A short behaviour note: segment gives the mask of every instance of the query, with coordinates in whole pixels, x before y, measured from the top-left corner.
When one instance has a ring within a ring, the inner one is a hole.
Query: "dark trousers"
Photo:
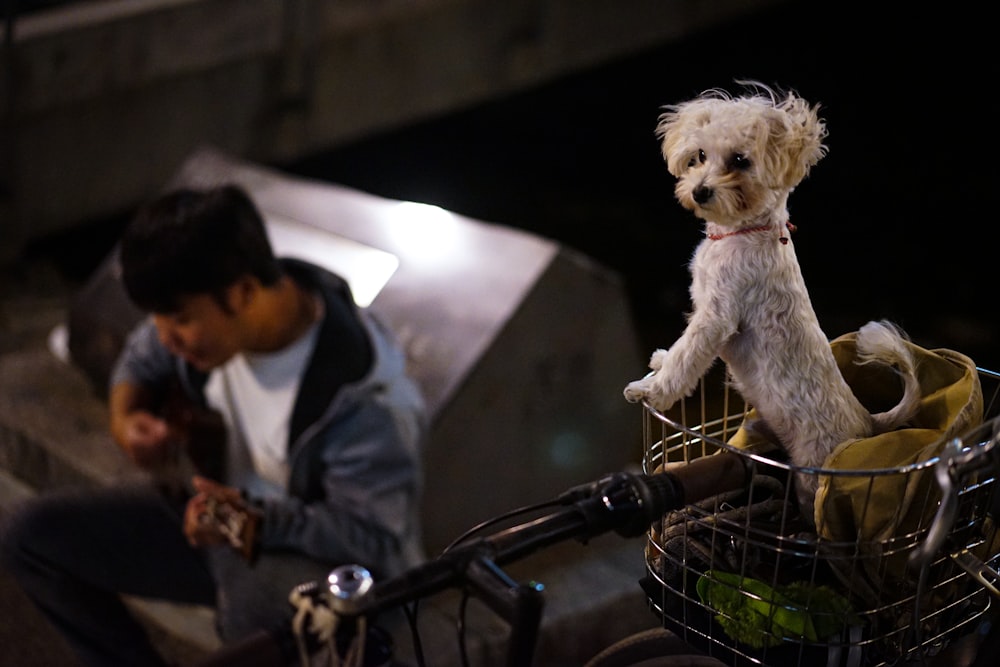
[[[138,484],[125,487],[79,490],[42,495],[14,510],[0,527],[0,559],[27,594],[76,651],[84,665],[164,665],[140,626],[120,599],[121,594],[216,607],[218,630],[223,641],[237,641],[261,629],[270,630],[288,622],[294,611],[287,599],[293,587],[301,583],[324,578],[330,569],[296,554],[262,554],[251,567],[231,548],[193,549],[180,530],[183,505],[167,498],[153,486]]]

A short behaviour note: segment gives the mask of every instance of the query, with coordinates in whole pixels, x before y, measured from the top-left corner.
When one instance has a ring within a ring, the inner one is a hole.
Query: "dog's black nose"
[[[702,205],[709,201],[713,195],[713,190],[707,187],[699,186],[693,191],[692,195],[694,200],[697,204]]]

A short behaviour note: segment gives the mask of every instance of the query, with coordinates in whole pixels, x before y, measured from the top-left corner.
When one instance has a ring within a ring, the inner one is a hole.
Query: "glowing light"
[[[399,202],[393,210],[393,238],[405,249],[407,257],[418,259],[441,259],[453,253],[459,245],[460,228],[453,213],[437,206],[414,202]]]

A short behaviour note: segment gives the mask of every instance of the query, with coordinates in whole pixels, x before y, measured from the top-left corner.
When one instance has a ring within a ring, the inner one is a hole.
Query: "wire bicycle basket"
[[[665,413],[643,405],[644,473],[654,473],[727,450],[746,458],[750,481],[744,489],[720,494],[666,514],[648,531],[645,548],[646,574],[642,584],[650,606],[662,618],[664,627],[699,649],[729,665],[798,666],[810,663],[849,667],[876,667],[935,655],[955,639],[973,631],[998,595],[996,567],[1000,554],[1000,536],[993,521],[997,506],[998,445],[1000,374],[975,367],[966,358],[965,380],[970,381],[971,423],[959,433],[925,428],[914,434],[922,441],[890,466],[830,467],[840,448],[818,469],[792,466],[777,446],[755,440],[745,425],[753,410],[714,373],[708,374],[695,394]],[[811,522],[800,516],[793,479],[808,475],[818,477],[817,510]],[[951,476],[945,503],[939,481],[961,456],[975,461]],[[956,403],[954,393],[945,399],[935,393],[926,410]],[[861,441],[851,444],[864,459],[873,443]],[[940,393],[952,388],[932,387]]]

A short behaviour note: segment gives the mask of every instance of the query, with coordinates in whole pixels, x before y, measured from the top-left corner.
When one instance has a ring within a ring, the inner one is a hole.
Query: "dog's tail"
[[[900,427],[915,415],[920,407],[921,391],[916,369],[916,361],[905,334],[895,325],[886,320],[868,322],[859,329],[856,340],[857,354],[857,364],[878,363],[890,365],[901,377],[904,389],[903,396],[899,403],[890,410],[872,415],[873,434],[883,433]]]

